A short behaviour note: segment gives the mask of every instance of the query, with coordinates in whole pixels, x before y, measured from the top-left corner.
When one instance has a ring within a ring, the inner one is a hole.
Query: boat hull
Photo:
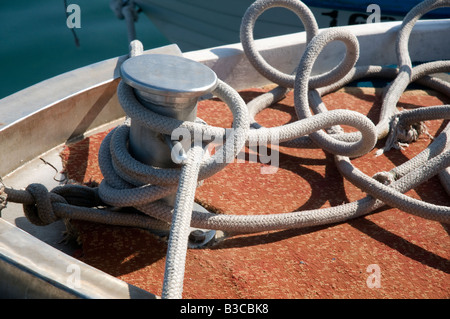
[[[8,152],[0,152],[0,173],[4,184],[19,189],[31,182],[42,182],[50,189],[60,183],[54,179],[55,170],[51,167],[62,168],[59,152],[68,144],[114,126],[125,117],[117,99],[116,90],[119,80],[118,68],[125,57],[120,57],[83,68],[43,82],[12,95],[0,101],[1,124],[0,129],[0,147]],[[81,298],[109,298],[111,289],[106,285],[101,293],[87,290],[81,291],[68,289],[68,266],[72,264],[94,271],[90,266],[60,251],[64,249],[58,242],[58,236],[49,236],[49,232],[60,232],[61,228],[44,228],[33,225],[26,221],[19,205],[9,203],[0,220],[0,236],[7,236],[0,247],[0,266],[16,280],[21,280],[24,288],[19,290],[18,295],[28,292],[29,275],[37,277],[36,282],[47,285],[49,282],[61,292],[61,297],[67,297],[67,290],[73,296]],[[255,71],[244,55],[240,43],[184,53],[185,57],[201,62],[215,71],[219,77],[237,90],[271,84]],[[372,64],[389,65],[396,63],[394,44],[399,22],[372,25],[369,29],[362,26],[350,26],[346,27],[359,38],[361,49],[360,65]],[[448,20],[442,21],[422,21],[415,26],[411,38],[411,55],[415,61],[430,61],[438,59],[450,59],[450,44],[447,40]],[[305,34],[300,33],[259,40],[257,44],[265,58],[276,67],[287,72],[294,70],[305,47]],[[314,72],[318,73],[328,70],[337,64],[344,49],[337,46],[324,53]],[[85,276],[85,288],[98,284],[98,278],[105,276],[108,282],[120,288],[120,296],[132,297],[129,293],[130,285],[117,281],[98,269],[97,276]],[[48,263],[38,274],[34,266],[44,262],[44,256],[55,254],[60,263]],[[179,54],[180,50],[174,45],[147,53],[161,52]],[[29,245],[35,251],[42,251],[43,256],[22,248]],[[5,277],[1,287],[10,287]],[[144,296],[152,299],[155,294],[149,293]],[[40,157],[53,164],[48,166]],[[387,49],[380,51],[381,46]],[[49,291],[47,287],[41,291]]]

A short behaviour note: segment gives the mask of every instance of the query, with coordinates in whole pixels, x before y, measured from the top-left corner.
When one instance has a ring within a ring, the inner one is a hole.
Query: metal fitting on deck
[[[123,81],[133,88],[134,93],[138,100],[146,109],[157,114],[183,121],[197,121],[197,105],[199,98],[213,91],[219,82],[217,76],[211,69],[200,63],[177,55],[144,54],[142,55],[134,56],[124,62],[121,67],[121,76]],[[182,144],[177,141],[172,141],[170,136],[153,131],[138,121],[131,119],[128,151],[136,159],[144,164],[162,168],[178,167],[179,165],[172,160],[172,149],[178,154],[183,154]],[[206,231],[193,229],[190,241],[191,248],[197,248],[206,244],[215,237],[215,230]],[[175,194],[163,198],[169,205],[174,206]],[[194,210],[201,211],[207,211],[201,206],[194,202]],[[195,235],[202,233],[201,240]]]
[[[197,102],[200,97],[214,90],[217,84],[217,76],[212,70],[200,63],[179,56],[169,55],[150,54],[136,56],[124,62],[121,67],[122,80],[134,89],[135,94],[139,101],[149,110],[164,116],[171,117],[183,121],[195,121],[197,114]],[[146,164],[165,168],[177,166],[171,159],[171,146],[161,134],[150,130],[136,121],[132,121],[130,135],[130,153],[137,159]]]

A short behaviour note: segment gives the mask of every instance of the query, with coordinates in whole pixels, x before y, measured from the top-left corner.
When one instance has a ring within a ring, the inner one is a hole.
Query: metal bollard
[[[121,76],[123,81],[133,88],[137,99],[148,109],[158,114],[184,121],[195,121],[197,116],[197,104],[200,97],[214,90],[218,82],[217,76],[211,69],[200,63],[180,56],[155,54],[133,56],[121,65]],[[145,164],[163,168],[177,167],[179,164],[174,163],[171,157],[171,145],[170,138],[152,130],[131,119],[129,142],[129,151],[134,158]],[[214,237],[215,231],[207,231],[208,233],[204,243],[195,242],[190,246],[199,247]],[[175,196],[170,196],[165,199],[168,204],[173,206]],[[194,203],[194,210],[206,210],[198,204]]]
[[[185,121],[195,121],[197,113],[197,102],[200,97],[212,91],[217,86],[217,76],[212,70],[200,63],[179,56],[152,54],[136,56],[124,62],[121,67],[122,80],[133,88],[138,100],[146,107],[155,113]],[[130,153],[138,160],[146,164],[164,168],[177,167],[170,157],[170,147],[160,134],[132,121],[130,129]]]

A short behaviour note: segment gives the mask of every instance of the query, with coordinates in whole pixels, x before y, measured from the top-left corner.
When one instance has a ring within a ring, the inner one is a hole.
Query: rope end
[[[7,198],[8,196],[6,192],[5,191],[5,187],[2,183],[2,185],[0,185],[0,218],[1,216],[1,212],[5,207],[6,209],[7,203]],[[1,179],[0,177],[0,181],[1,183]]]
[[[424,122],[420,122],[412,124],[404,125],[400,122],[399,116],[396,116],[391,123],[391,127],[389,136],[387,140],[384,148],[377,151],[375,156],[379,156],[393,148],[403,150],[407,147],[412,143],[418,140],[421,134],[426,134],[430,139],[434,139],[429,133],[426,125]]]

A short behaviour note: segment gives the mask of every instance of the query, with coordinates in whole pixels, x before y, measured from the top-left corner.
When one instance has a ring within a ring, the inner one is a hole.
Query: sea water
[[[67,5],[74,4],[79,6],[79,16],[80,28],[73,28],[80,44],[77,48],[72,30],[68,26],[64,0],[17,0],[11,1],[1,0],[0,8],[0,99],[11,94],[44,80],[68,71],[110,58],[123,55],[128,53],[127,27],[124,20],[119,20],[109,6],[109,0],[67,0]],[[169,42],[156,28],[144,14],[140,12],[136,27],[137,38],[143,43],[145,50],[169,44]],[[69,15],[76,12],[70,10]]]

